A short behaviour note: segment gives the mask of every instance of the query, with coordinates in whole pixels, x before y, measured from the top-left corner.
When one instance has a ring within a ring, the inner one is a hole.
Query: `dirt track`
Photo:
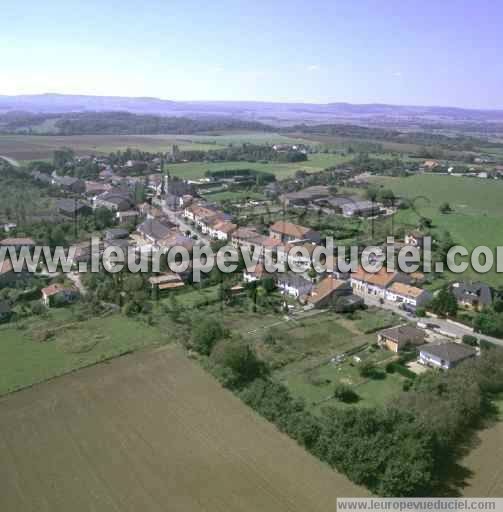
[[[133,355],[70,375],[0,399],[0,510],[29,512],[127,511],[214,511],[237,512],[334,511],[336,497],[365,495],[365,491],[320,463],[269,424],[257,416],[174,347],[159,351]]]

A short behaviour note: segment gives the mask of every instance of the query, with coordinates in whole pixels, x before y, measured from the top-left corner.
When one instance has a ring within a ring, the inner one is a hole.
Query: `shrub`
[[[359,397],[357,393],[352,389],[348,386],[344,384],[337,384],[334,390],[334,398],[342,402],[347,403],[353,403],[358,401]]]
[[[463,335],[462,340],[464,344],[466,344],[470,346],[477,346],[478,342],[477,337],[476,337],[472,335]]]

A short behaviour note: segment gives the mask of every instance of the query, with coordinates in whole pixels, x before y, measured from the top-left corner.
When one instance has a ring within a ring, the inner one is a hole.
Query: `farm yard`
[[[166,348],[121,358],[105,365],[99,365],[0,399],[0,441],[3,457],[0,472],[2,487],[0,501],[1,509],[43,512],[104,510],[139,511],[203,511],[238,510],[242,512],[323,511],[333,509],[337,496],[366,496],[366,492],[315,459],[271,424],[260,418],[175,347]]]

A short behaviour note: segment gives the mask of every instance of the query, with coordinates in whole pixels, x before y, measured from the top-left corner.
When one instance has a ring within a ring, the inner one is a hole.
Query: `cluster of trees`
[[[285,130],[287,131],[298,132],[314,135],[335,136],[340,137],[380,141],[413,144],[424,146],[431,150],[431,148],[440,148],[449,150],[470,151],[477,147],[490,145],[491,143],[486,140],[473,137],[467,135],[451,136],[436,133],[432,130],[428,131],[412,132],[404,132],[382,128],[361,126],[344,124],[327,124],[325,125],[297,125]]]
[[[491,308],[486,308],[475,316],[473,323],[474,331],[491,336],[503,338],[503,309],[501,300],[497,300]]]
[[[446,373],[428,372],[411,382],[408,391],[403,391],[394,402],[383,408],[326,408],[320,416],[314,416],[307,410],[303,401],[294,399],[284,386],[263,376],[242,389],[240,396],[246,403],[297,441],[316,456],[344,473],[356,483],[364,485],[377,494],[388,496],[408,496],[431,495],[432,489],[444,482],[442,471],[446,463],[453,460],[456,447],[470,432],[482,415],[488,411],[491,393],[503,391],[503,350],[494,349],[485,353],[479,358]],[[335,390],[343,398],[347,397],[344,390]]]
[[[375,186],[369,186],[366,190],[366,196],[369,200],[383,203],[386,206],[392,206],[396,204],[397,200],[396,196],[391,189],[374,187]]]
[[[86,112],[68,115],[62,115],[55,123],[56,131],[62,135],[102,134],[191,134],[205,132],[228,130],[245,130],[272,131],[272,127],[256,122],[224,118],[217,118],[191,119],[184,117],[167,117],[151,115],[139,115],[126,112]]]
[[[218,179],[233,178],[237,177],[241,178],[248,179],[259,185],[260,185],[276,181],[276,176],[272,173],[264,171],[260,171],[253,169],[224,169],[226,170],[212,171],[208,171],[204,174],[208,177]]]
[[[287,151],[276,151],[269,145],[244,144],[229,146],[225,148],[207,151],[191,150],[179,151],[176,156],[176,160],[181,161],[218,162],[227,161],[266,162],[271,161],[288,163],[291,162],[302,162],[308,159],[306,154],[300,151],[291,150]]]
[[[449,288],[445,286],[437,293],[431,301],[429,305],[432,312],[438,315],[443,316],[455,317],[458,310],[458,306],[457,299]]]
[[[347,164],[357,170],[364,170],[371,173],[380,175],[403,176],[407,176],[409,171],[417,169],[418,165],[417,163],[406,162],[397,157],[398,158],[374,158],[365,153],[360,153]]]

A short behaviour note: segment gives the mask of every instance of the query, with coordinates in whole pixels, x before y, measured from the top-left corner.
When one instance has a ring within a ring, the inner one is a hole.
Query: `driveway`
[[[444,319],[436,318],[427,318],[423,320],[439,327],[430,330],[437,334],[442,334],[449,337],[460,338],[464,335],[472,335],[478,338],[487,340],[499,346],[503,346],[503,340],[489,336],[475,333],[469,328],[459,324],[454,324]],[[364,299],[365,304],[392,311],[407,320],[413,322],[422,321],[423,319],[419,318],[414,315],[403,310],[394,304],[386,302],[381,304],[378,299],[369,296],[365,296]]]
[[[4,160],[14,167],[18,168],[21,166],[20,163],[16,160],[6,156],[0,155],[0,159],[2,159]]]

